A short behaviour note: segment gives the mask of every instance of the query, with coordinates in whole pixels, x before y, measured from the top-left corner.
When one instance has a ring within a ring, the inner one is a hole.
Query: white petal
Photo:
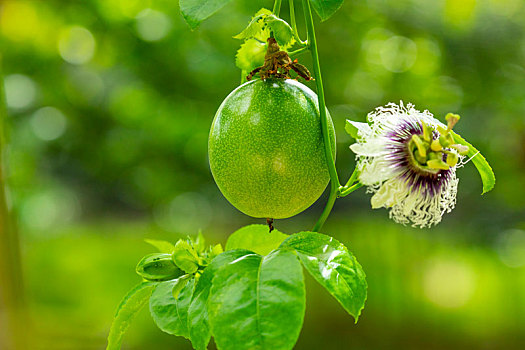
[[[361,183],[368,186],[373,185],[380,184],[396,175],[393,168],[389,166],[388,162],[382,157],[375,157],[368,163],[364,164],[360,170],[359,179]]]
[[[384,152],[384,145],[383,143],[373,142],[368,142],[363,144],[361,143],[355,143],[350,146],[351,150],[358,155],[363,156],[371,157],[379,155]]]
[[[404,200],[408,195],[410,190],[409,190],[404,182],[398,178],[394,178],[389,180],[384,183],[376,193],[372,196],[371,200],[372,208],[375,209],[383,207],[389,208]]]

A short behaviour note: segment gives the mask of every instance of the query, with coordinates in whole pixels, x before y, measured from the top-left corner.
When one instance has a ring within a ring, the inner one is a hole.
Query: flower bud
[[[151,281],[164,281],[174,279],[181,276],[185,273],[174,264],[170,254],[158,253],[154,253],[146,256],[139,262],[136,268],[136,272],[145,279]]]

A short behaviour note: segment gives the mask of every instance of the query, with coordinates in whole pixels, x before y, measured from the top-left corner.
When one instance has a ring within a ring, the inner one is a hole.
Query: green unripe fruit
[[[311,89],[294,80],[269,79],[250,81],[238,87],[224,100],[217,112],[212,125],[209,138],[209,160],[212,173],[219,188],[228,201],[245,214],[259,218],[286,218],[297,214],[309,207],[319,198],[329,181],[329,175],[324,150],[317,96]],[[335,134],[332,121],[327,111],[329,132],[333,153],[335,158]]]

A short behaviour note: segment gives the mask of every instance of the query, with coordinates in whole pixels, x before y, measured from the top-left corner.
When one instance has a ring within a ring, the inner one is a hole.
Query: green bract
[[[211,128],[209,140],[209,161],[214,178],[223,195],[239,210],[250,216],[265,218],[286,218],[298,214],[314,203],[323,192],[329,180],[329,175],[325,158],[317,98],[317,95],[304,85],[294,80],[268,79],[250,81],[235,89],[224,101],[217,112]],[[328,114],[331,144],[335,145],[335,134],[331,120]]]
[[[151,281],[163,281],[177,278],[185,273],[175,265],[170,254],[158,253],[154,253],[146,256],[139,262],[136,268],[136,272],[145,279]]]

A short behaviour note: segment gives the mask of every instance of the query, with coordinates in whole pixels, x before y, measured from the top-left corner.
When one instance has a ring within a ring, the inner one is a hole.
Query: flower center
[[[465,155],[468,151],[468,147],[462,145],[456,144],[451,131],[454,126],[459,120],[459,115],[449,113],[446,117],[448,125],[446,130],[439,125],[437,129],[438,133],[437,137],[434,137],[434,129],[422,121],[421,124],[423,130],[423,134],[413,134],[408,144],[408,151],[411,164],[425,173],[437,174],[441,170],[448,170],[452,167],[456,166],[458,162],[458,157],[457,153]],[[452,152],[453,148],[458,152]]]

